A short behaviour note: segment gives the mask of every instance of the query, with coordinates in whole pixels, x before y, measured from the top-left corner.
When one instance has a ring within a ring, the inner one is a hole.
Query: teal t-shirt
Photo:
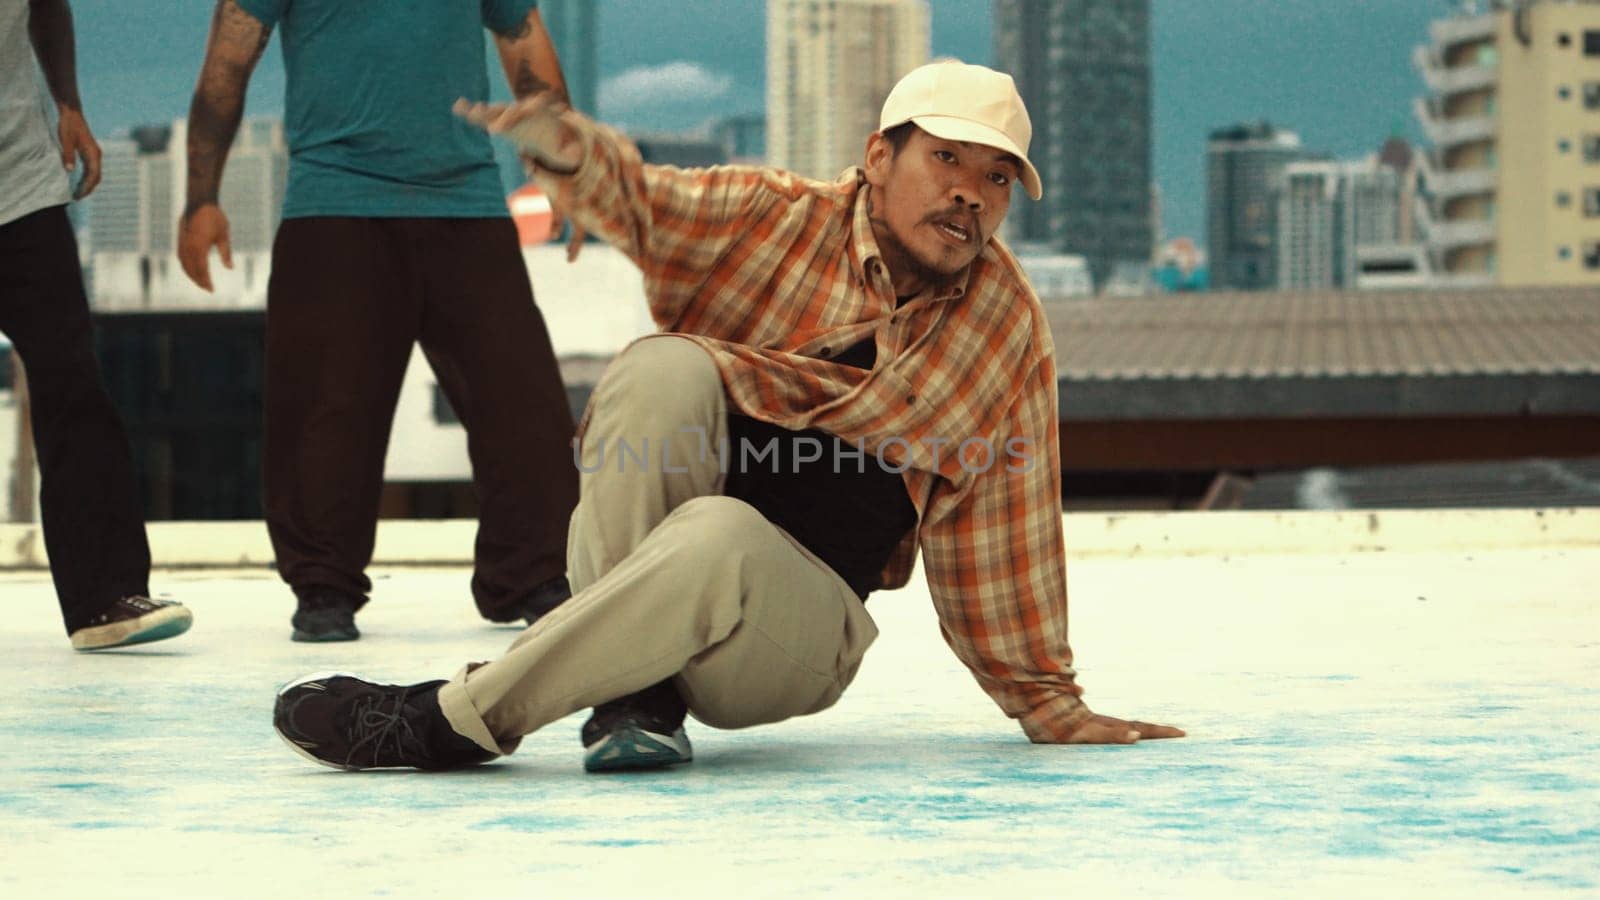
[[[483,27],[503,32],[517,27],[537,5],[535,0],[235,0],[241,8],[280,33],[287,80],[285,127],[291,157],[283,217],[336,216],[385,217],[499,217],[509,215],[489,136],[456,118],[450,110],[457,97],[487,101],[488,80]]]

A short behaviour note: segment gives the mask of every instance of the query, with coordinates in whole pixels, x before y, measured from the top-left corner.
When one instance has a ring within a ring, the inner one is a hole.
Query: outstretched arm
[[[72,12],[67,0],[30,0],[28,26],[30,40],[45,76],[48,87],[59,111],[58,133],[64,167],[70,172],[74,167],[76,158],[83,159],[84,173],[73,199],[81,199],[93,191],[101,178],[101,151],[83,116],[75,69],[75,43]]]
[[[190,109],[187,148],[187,199],[179,227],[179,256],[183,269],[193,282],[209,292],[212,288],[208,258],[212,246],[218,247],[224,266],[232,267],[227,220],[217,203],[226,157],[242,118],[246,88],[251,75],[270,38],[271,29],[232,0],[219,0],[214,12],[203,63]]]
[[[487,23],[495,35],[496,47],[512,94],[518,100],[543,94],[559,105],[570,106],[570,98],[556,49],[538,9],[534,8],[519,22],[498,27],[494,22]],[[582,227],[573,221],[573,232],[568,242],[567,256],[569,263],[578,257],[586,235]],[[537,170],[537,160],[525,154],[522,161],[530,178]],[[554,208],[555,218],[552,228],[559,233],[565,218],[565,210]]]
[[[1095,714],[1082,702],[1067,633],[1068,607],[1062,525],[1055,369],[1048,349],[1012,405],[1002,437],[1008,459],[999,462],[994,451],[967,496],[935,504],[924,518],[922,538],[928,582],[945,639],[987,693],[1037,743],[1130,744],[1143,739],[1184,737],[1180,728]]]

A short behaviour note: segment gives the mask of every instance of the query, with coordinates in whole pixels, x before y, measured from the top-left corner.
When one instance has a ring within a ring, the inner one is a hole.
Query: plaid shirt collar
[[[840,181],[853,180],[857,186],[851,222],[851,234],[848,249],[850,271],[857,285],[863,285],[868,277],[889,279],[889,275],[875,236],[870,214],[872,187],[867,183],[864,171],[858,167],[851,167],[840,176]],[[944,284],[919,292],[913,299],[929,296],[931,302],[959,299],[966,294],[974,268],[970,264]],[[892,284],[884,295],[893,295]]]

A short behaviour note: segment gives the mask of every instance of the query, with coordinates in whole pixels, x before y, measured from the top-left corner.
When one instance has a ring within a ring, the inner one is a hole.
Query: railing
[[[1434,46],[1442,50],[1458,44],[1492,39],[1495,35],[1496,17],[1492,15],[1462,16],[1432,21],[1430,28],[1430,34]]]
[[[1437,95],[1444,96],[1493,87],[1496,81],[1498,71],[1492,66],[1470,65],[1451,67],[1444,66],[1431,47],[1419,46],[1413,50],[1413,62],[1430,91]]]
[[[1491,140],[1495,137],[1495,121],[1490,115],[1477,115],[1446,119],[1438,117],[1429,102],[1423,98],[1417,98],[1414,102],[1414,111],[1429,141],[1436,148],[1444,148],[1461,144]]]

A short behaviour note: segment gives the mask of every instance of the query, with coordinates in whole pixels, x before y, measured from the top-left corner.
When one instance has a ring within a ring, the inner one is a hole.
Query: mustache
[[[923,219],[923,224],[955,224],[964,228],[975,238],[979,236],[978,224],[976,216],[963,206],[959,204],[955,204],[946,209],[930,214]]]

